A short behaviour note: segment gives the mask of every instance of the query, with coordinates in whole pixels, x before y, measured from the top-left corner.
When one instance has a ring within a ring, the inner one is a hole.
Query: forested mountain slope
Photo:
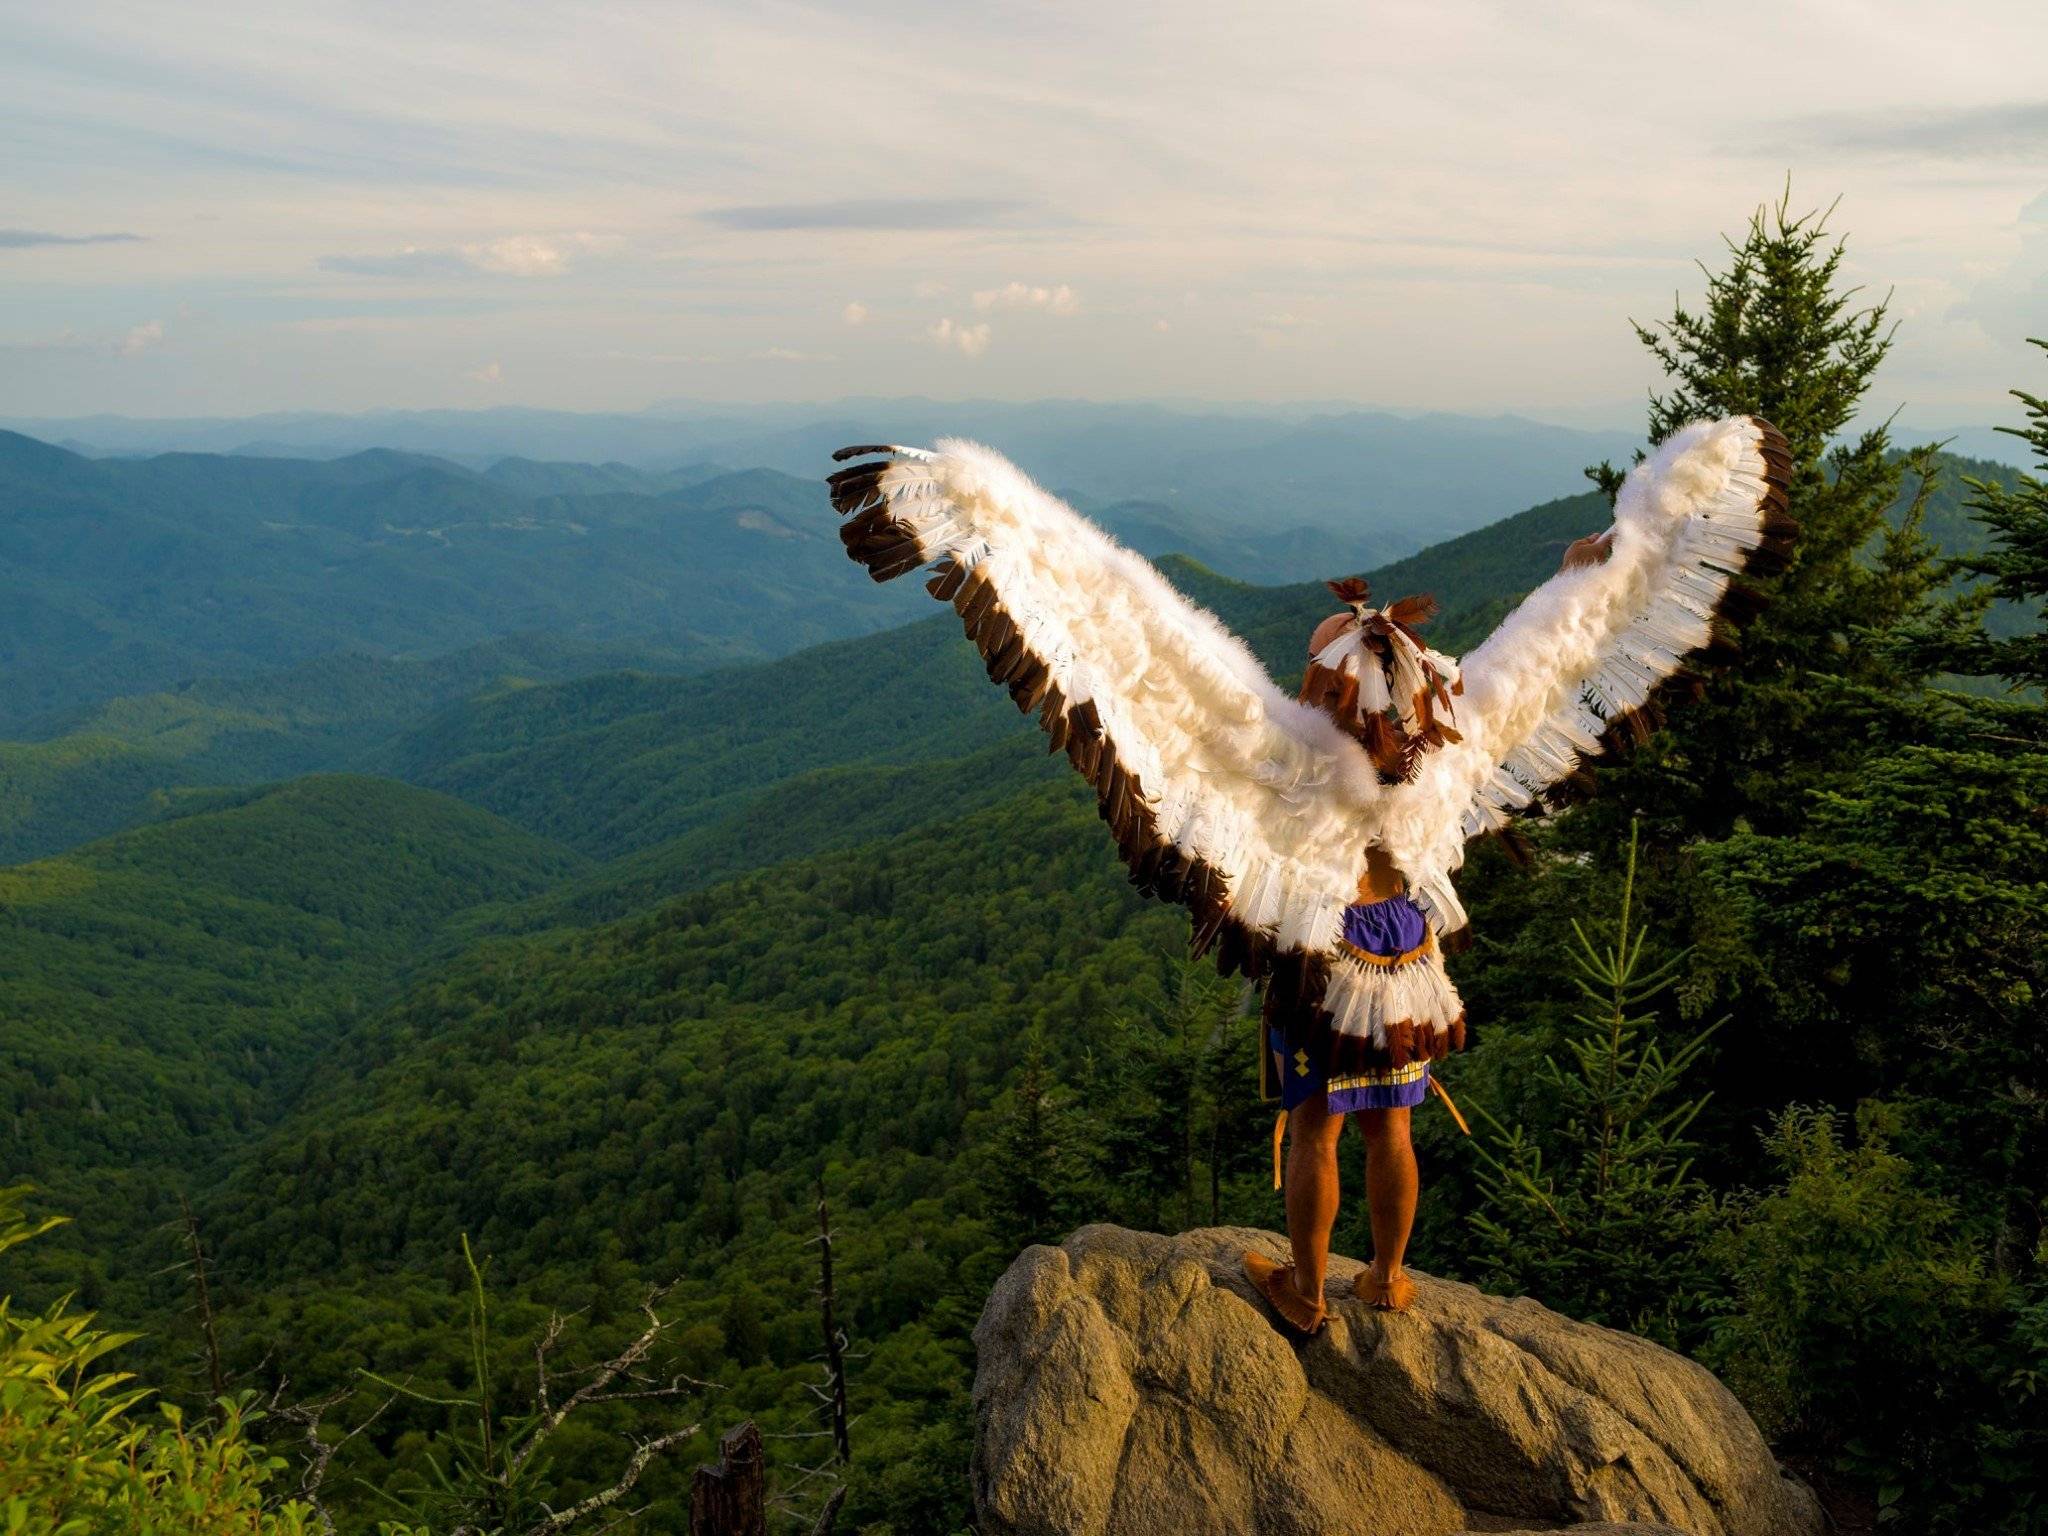
[[[1032,784],[1060,778],[1072,772],[1063,756],[1048,756],[1038,732],[1015,728],[990,745],[958,757],[909,762],[863,760],[800,772],[738,797],[717,817],[646,848],[608,860],[529,900],[479,910],[472,921],[479,931],[521,931],[560,925],[582,926],[619,918],[742,873],[902,833],[934,822],[958,819],[1004,802]]]
[[[821,1173],[842,1213],[836,1259],[843,1320],[862,1359],[852,1385],[864,1465],[875,1468],[855,1500],[865,1519],[908,1500],[958,1500],[959,1484],[916,1467],[960,1454],[970,1329],[983,1293],[1015,1245],[993,1205],[987,1110],[1035,1039],[1068,1072],[1094,1059],[1093,1080],[1119,1106],[1085,1134],[1159,1143],[1100,1192],[1107,1210],[1156,1221],[1186,1193],[1171,1134],[1185,1113],[1162,1076],[1139,1088],[1125,1023],[1164,1005],[1176,985],[1185,921],[1129,890],[1082,787],[1068,776],[964,818],[742,878],[609,926],[484,944],[360,1027],[296,1110],[201,1207],[221,1273],[235,1277],[237,1363],[288,1340],[303,1389],[346,1384],[355,1364],[409,1377],[424,1391],[462,1378],[455,1333],[418,1324],[446,1314],[446,1265],[466,1232],[501,1296],[611,1316],[645,1282],[682,1281],[664,1303],[692,1342],[682,1364],[724,1384],[701,1409],[714,1426],[754,1413],[772,1430],[807,1428],[816,1351],[812,1199]],[[397,1465],[418,1466],[435,1410],[400,1402],[352,1452],[351,1471],[379,1482]],[[1258,1136],[1231,1131],[1231,1199],[1263,1212]],[[1244,1075],[1254,1065],[1248,1018],[1225,1058]]]
[[[34,721],[22,740],[0,740],[0,865],[47,855],[151,818],[164,808],[164,791],[187,785],[250,783],[349,767],[367,750],[485,688],[577,677],[627,667],[663,671],[702,670],[718,653],[701,647],[683,650],[536,634],[516,636],[425,659],[389,659],[354,651],[321,657],[280,672],[200,679],[158,692],[116,698]]]
[[[751,794],[790,775],[857,761],[907,763],[971,752],[1001,739],[1016,717],[1006,698],[991,688],[951,616],[940,616],[884,634],[814,648],[772,663],[691,677],[608,674],[563,683],[499,690],[458,705],[366,760],[366,766],[456,795],[593,854],[607,856],[639,849],[718,819],[750,801]]]
[[[470,672],[305,671],[305,703],[213,683],[52,723],[51,751],[92,738],[164,746],[166,761],[244,771],[274,752],[339,750],[357,722],[401,722],[403,733],[361,756],[390,779],[316,778],[263,789],[173,789],[150,808],[154,823],[0,876],[0,1136],[82,1226],[33,1281],[82,1280],[126,1318],[149,1318],[165,1353],[189,1343],[158,1223],[189,1190],[215,1253],[234,1364],[254,1370],[273,1348],[308,1393],[374,1368],[433,1392],[469,1370],[447,1283],[465,1233],[527,1324],[559,1305],[613,1330],[645,1284],[678,1276],[689,1369],[722,1381],[707,1420],[758,1414],[775,1430],[807,1428],[814,1334],[809,1205],[819,1175],[840,1203],[842,1306],[866,1355],[854,1381],[864,1447],[850,1513],[865,1519],[960,1496],[968,1326],[994,1272],[1034,1231],[1086,1218],[1153,1226],[1274,1217],[1239,989],[1177,964],[1185,919],[1132,895],[1083,789],[982,674],[951,615],[699,676],[545,676],[550,657],[480,652]],[[1483,937],[1459,971],[1476,1025],[1453,1087],[1508,1118],[1548,1113],[1537,1066],[1572,1002],[1555,941],[1533,951],[1532,901],[1578,913],[1604,892],[1574,859],[1558,860],[1534,895],[1483,853],[1464,885]],[[1429,638],[1461,651],[1607,512],[1592,494],[1547,504],[1371,575],[1382,599],[1428,589],[1445,601]],[[1319,583],[1257,589],[1176,558],[1168,574],[1250,639],[1275,676],[1292,681],[1308,630],[1333,604]],[[348,1452],[370,1481],[425,1464],[438,1414],[408,1403]],[[1463,1220],[1471,1159],[1427,1116],[1419,1122],[1434,1192],[1418,1251],[1451,1251],[1436,1224]],[[563,1487],[616,1459],[569,1449]],[[958,1511],[926,1508],[919,1529],[955,1529]],[[1754,1126],[1729,1120],[1751,1158]]]
[[[163,1199],[201,1164],[227,1153],[281,1110],[300,1073],[346,1022],[436,953],[436,934],[452,916],[481,902],[527,897],[577,871],[578,857],[449,798],[387,780],[319,776],[261,790],[189,791],[168,819],[35,863],[0,870],[0,1128],[9,1161],[80,1212],[84,1241],[101,1247],[136,1235],[136,1222],[161,1217]]]
[[[950,613],[900,629],[818,647],[772,663],[693,677],[602,677],[500,692],[461,704],[364,762],[373,768],[460,796],[532,829],[604,858],[632,852],[722,824],[737,838],[758,815],[757,795],[793,776],[856,763],[900,766],[941,760],[1035,734],[999,690],[990,687]],[[1604,502],[1593,494],[1528,510],[1487,530],[1371,574],[1375,590],[1387,597],[1433,589],[1445,605],[1430,634],[1455,647],[1477,637],[1522,592],[1553,571],[1566,543],[1605,520]],[[1244,635],[1277,677],[1290,684],[1298,673],[1307,635],[1334,604],[1321,582],[1266,588],[1233,581],[1184,558],[1167,558],[1161,566],[1177,585]]]

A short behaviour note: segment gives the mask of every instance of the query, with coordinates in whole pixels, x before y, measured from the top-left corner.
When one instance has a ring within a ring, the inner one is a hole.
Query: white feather
[[[1611,555],[1604,563],[1561,573],[1534,591],[1462,665],[1431,651],[1428,659],[1465,683],[1454,714],[1462,739],[1425,754],[1412,782],[1383,786],[1366,752],[1322,713],[1276,687],[1254,655],[1214,617],[1185,599],[1152,566],[1040,488],[996,452],[964,440],[942,440],[931,454],[901,450],[877,486],[927,562],[946,557],[982,573],[1070,703],[1092,702],[1118,760],[1142,783],[1160,834],[1227,877],[1233,914],[1284,947],[1331,951],[1370,847],[1383,846],[1409,882],[1410,894],[1439,932],[1465,926],[1452,881],[1468,837],[1497,828],[1596,750],[1606,721],[1643,703],[1686,653],[1705,643],[1730,575],[1761,539],[1758,505],[1766,489],[1758,426],[1746,418],[1686,427],[1630,475],[1618,499]],[[1358,981],[1359,966],[1337,965],[1330,1002],[1346,1027],[1378,1032],[1390,1018],[1449,1024],[1458,1002],[1433,951],[1430,965],[1402,967],[1398,981]],[[1317,659],[1359,672],[1365,708],[1385,707],[1382,668],[1347,634]]]

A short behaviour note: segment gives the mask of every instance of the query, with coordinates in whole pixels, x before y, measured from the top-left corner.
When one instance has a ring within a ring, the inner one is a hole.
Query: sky
[[[1523,415],[1575,425],[1635,423],[1656,371],[1629,328],[1700,294],[1700,269],[1763,201],[1827,206],[1849,249],[1845,278],[1890,299],[1901,330],[1871,403],[1925,426],[2015,420],[2008,388],[2048,389],[2026,335],[2048,332],[2048,5],[1879,3],[1214,3],[599,4],[0,1],[0,414],[158,416],[511,405],[632,411],[662,402],[823,400],[851,395],[1305,402]]]

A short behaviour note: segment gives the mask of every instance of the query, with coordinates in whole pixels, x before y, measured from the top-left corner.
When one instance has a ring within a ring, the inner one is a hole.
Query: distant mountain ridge
[[[917,609],[914,591],[876,587],[842,559],[820,481],[822,450],[800,478],[769,467],[730,469],[703,459],[665,470],[504,457],[479,470],[431,455],[381,446],[322,461],[173,452],[139,459],[91,459],[18,434],[0,433],[0,733],[18,734],[35,717],[207,677],[247,675],[349,650],[384,657],[431,657],[520,633],[549,632],[593,643],[631,643],[711,660],[764,657],[902,621]],[[1088,508],[1147,555],[1178,551],[1257,581],[1371,565],[1391,552],[1381,535],[1301,526],[1260,531],[1257,520],[1128,501]]]
[[[916,595],[873,587],[844,562],[819,485],[764,469],[727,473],[654,493],[531,494],[444,460],[380,449],[325,462],[171,454],[144,460],[89,460],[13,434],[0,434],[0,730],[96,699],[159,689],[190,677],[247,674],[349,649],[387,656],[427,656],[539,629],[602,643],[631,638],[712,658],[774,655],[834,636],[902,622]]]
[[[352,651],[316,658],[282,672],[194,680],[165,690],[102,701],[25,723],[16,740],[0,740],[0,866],[54,853],[162,814],[168,792],[193,785],[250,783],[348,767],[374,744],[416,726],[434,712],[489,689],[635,668],[658,672],[699,670],[713,659],[699,651],[674,651],[651,645],[590,643],[549,635],[524,635],[428,659],[389,659]]]
[[[374,446],[435,455],[481,471],[508,457],[624,466],[659,476],[705,462],[759,465],[801,476],[814,475],[832,449],[854,441],[928,442],[944,436],[968,436],[994,445],[1040,479],[1099,507],[1123,501],[1157,501],[1182,511],[1262,530],[1317,526],[1363,546],[1365,563],[1378,563],[1511,513],[1534,499],[1575,489],[1585,463],[1626,456],[1639,442],[1633,430],[1586,431],[1514,417],[1378,410],[1339,405],[1214,406],[1050,400],[1019,402],[901,398],[784,405],[663,405],[642,413],[572,413],[513,408],[479,411],[398,411],[352,416],[312,413],[154,421],[112,417],[0,422],[40,437],[122,455],[174,449],[330,458]]]
[[[854,784],[867,773],[879,798],[904,791],[929,767],[1028,739],[942,616],[866,639],[826,645],[761,668],[733,668],[732,647],[524,634],[419,659],[346,651],[280,672],[190,682],[24,720],[0,746],[0,863],[52,853],[159,814],[164,790],[204,782],[247,782],[317,770],[370,770],[442,788],[601,858],[636,860],[626,882],[639,892],[689,888],[792,840],[763,837],[753,819],[771,805],[779,829],[807,828],[821,847],[899,827],[902,817],[861,815]],[[1431,639],[1454,652],[1476,644],[1517,597],[1553,569],[1569,543],[1609,516],[1601,497],[1584,491],[1367,570],[1381,598],[1431,591],[1445,604]],[[696,508],[738,508],[734,521],[772,550],[798,519],[766,511],[784,491],[803,508],[814,489],[771,471],[722,471],[653,497],[623,488],[564,497],[552,487],[591,468],[613,483],[634,483],[641,471],[517,461],[503,471],[533,493],[519,505],[558,517],[563,507],[617,521],[697,517]],[[1255,587],[1179,554],[1160,558],[1170,578],[1237,629],[1284,682],[1292,680],[1301,639],[1330,603],[1319,581]],[[1948,550],[1972,549],[1983,531],[1965,512],[1961,475],[1996,475],[2000,465],[1949,460],[1927,511],[1927,533]],[[436,462],[382,452],[323,465],[324,476],[365,479],[435,470]],[[1175,510],[1140,504],[1113,509],[1141,550],[1179,535]],[[977,787],[938,776],[914,785],[944,805],[977,804]],[[853,807],[831,818],[812,814],[793,798],[814,773],[821,797]],[[34,443],[20,458],[62,479],[71,456]],[[833,546],[827,580],[869,590]],[[900,584],[905,619],[931,612],[911,584]],[[1355,573],[1365,564],[1330,550],[1324,573]],[[437,470],[485,484],[490,471]],[[1997,630],[2019,623],[2019,614],[1994,610]],[[595,909],[617,909],[592,886]]]

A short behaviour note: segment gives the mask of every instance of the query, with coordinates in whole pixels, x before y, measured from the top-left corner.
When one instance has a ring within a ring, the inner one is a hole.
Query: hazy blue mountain
[[[328,458],[378,446],[434,454],[483,470],[508,456],[661,471],[702,463],[757,464],[811,477],[829,450],[850,441],[924,441],[948,434],[976,437],[1002,449],[1047,483],[1069,488],[1097,504],[1145,498],[1263,529],[1322,523],[1396,555],[1483,524],[1538,499],[1576,491],[1580,467],[1603,457],[1623,461],[1641,442],[1633,422],[1598,431],[1566,428],[1508,415],[1485,417],[1364,408],[1340,403],[1240,403],[860,399],[820,403],[746,404],[677,400],[634,413],[576,413],[519,408],[150,420],[116,417],[0,421],[37,437],[126,454],[172,449]],[[1951,439],[1952,452],[2011,465],[2022,450],[1992,422],[1895,430],[1900,444]]]
[[[483,476],[497,486],[529,496],[577,495],[619,492],[631,494],[654,495],[695,486],[731,473],[727,466],[698,461],[658,472],[615,461],[597,465],[568,461],[545,461],[509,456],[490,464]]]
[[[111,453],[194,449],[227,454],[260,445],[263,451],[334,457],[374,446],[435,455],[483,470],[508,457],[665,471],[709,462],[763,466],[806,477],[820,473],[831,449],[856,441],[922,442],[953,434],[977,438],[1000,448],[1047,484],[1068,488],[1096,504],[1143,499],[1218,518],[1235,529],[1265,532],[1315,525],[1336,531],[1388,559],[1506,515],[1538,498],[1572,492],[1586,463],[1627,454],[1639,440],[1635,430],[1583,431],[1516,418],[1400,413],[1321,406],[1178,406],[1080,401],[936,401],[912,398],[788,405],[666,404],[642,414],[589,414],[512,409],[149,421],[104,417],[11,423],[44,439],[71,439]]]
[[[14,434],[0,434],[0,728],[116,695],[158,690],[188,678],[271,670],[339,651],[426,656],[525,632],[548,631],[591,641],[652,640],[672,650],[763,656],[904,620],[917,594],[873,585],[843,559],[821,484],[763,470],[742,471],[653,495],[619,492],[532,495],[445,460],[380,448],[322,462],[177,453],[139,460],[90,460]]]
[[[567,495],[619,492],[635,494],[655,494],[670,487],[659,477],[618,461],[601,464],[538,460],[509,456],[490,465],[483,475],[493,484],[527,496]]]
[[[2014,408],[2001,414],[2000,420],[1988,425],[1976,424],[1939,427],[1897,426],[1891,433],[1894,443],[1913,445],[1932,442],[1944,444],[1946,451],[1958,457],[1993,462],[2006,474],[2028,459],[2028,448],[2022,440],[2008,432],[1999,430],[2000,423],[2018,426],[2023,416],[2015,404]]]
[[[1407,541],[1362,529],[1347,531],[1307,525],[1265,530],[1156,501],[1128,500],[1098,505],[1075,495],[1069,499],[1128,545],[1154,558],[1171,553],[1184,554],[1207,567],[1248,582],[1274,585],[1295,582],[1320,573],[1327,577],[1351,574],[1395,557],[1407,549]]]

